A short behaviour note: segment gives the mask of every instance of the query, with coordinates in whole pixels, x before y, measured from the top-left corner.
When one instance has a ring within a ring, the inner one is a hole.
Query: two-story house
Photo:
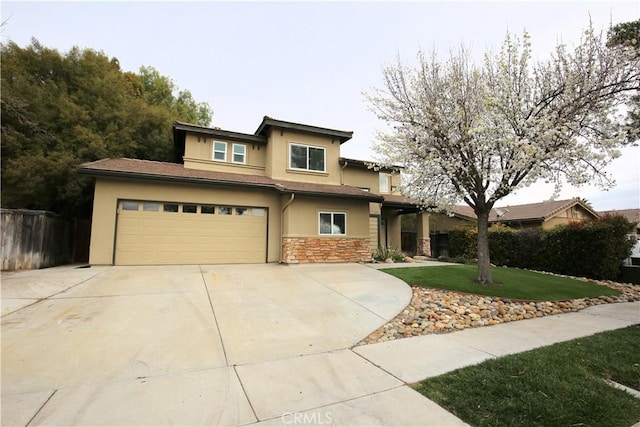
[[[418,247],[421,254],[429,251],[428,215],[420,213],[418,207],[397,193],[400,175],[396,169],[371,169],[366,162],[340,157],[340,146],[353,137],[350,132],[288,122],[265,117],[253,135],[177,122],[174,126],[175,163],[169,163],[130,159],[105,159],[80,166],[79,173],[95,177],[95,185],[90,252],[90,264],[140,265],[149,264],[169,264],[355,262],[369,261],[374,250],[381,246],[401,247],[400,214],[418,211]]]

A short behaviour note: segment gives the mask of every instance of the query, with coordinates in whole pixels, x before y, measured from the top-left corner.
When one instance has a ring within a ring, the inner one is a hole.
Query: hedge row
[[[556,227],[550,230],[534,229],[515,230],[504,226],[492,226],[489,231],[490,258],[493,264],[546,271],[575,276],[597,279],[617,279],[621,272],[621,263],[630,255],[634,242],[626,235],[631,225],[623,216],[607,216],[597,220],[585,223],[575,223]],[[477,229],[454,229],[449,232],[449,257],[454,258],[477,258]]]

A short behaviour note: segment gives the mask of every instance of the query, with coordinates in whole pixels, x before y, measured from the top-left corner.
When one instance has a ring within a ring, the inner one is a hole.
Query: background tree
[[[621,23],[614,26],[610,29],[608,34],[609,38],[607,44],[610,47],[626,46],[634,50],[637,59],[640,55],[640,20],[629,22]],[[632,97],[632,102],[628,105],[629,111],[628,115],[629,139],[634,142],[640,138],[640,95],[636,95]]]
[[[180,120],[208,126],[213,115],[207,103],[197,103],[188,91],[179,91],[172,81],[151,68],[141,68],[140,73],[123,72],[117,60],[90,49],[73,48],[66,54],[42,46],[36,39],[24,49],[13,42],[1,45],[1,69],[2,81],[1,104],[1,140],[2,207],[42,209],[70,215],[89,216],[92,193],[91,180],[76,176],[76,167],[82,163],[108,157],[128,157],[167,161],[173,159],[172,122]]]
[[[451,54],[447,61],[439,62],[435,53],[427,57],[420,51],[416,68],[408,67],[399,62],[383,69],[384,87],[373,90],[367,97],[374,112],[389,125],[391,131],[380,134],[375,148],[385,164],[404,164],[407,178],[403,187],[406,194],[422,201],[426,206],[451,208],[462,200],[473,209],[478,219],[478,271],[476,283],[492,284],[488,240],[488,216],[495,203],[514,191],[540,180],[555,183],[558,191],[565,180],[575,186],[590,182],[606,186],[613,184],[603,168],[620,153],[616,149],[626,143],[627,129],[619,109],[639,87],[640,63],[628,46],[607,47],[605,38],[589,28],[573,51],[562,45],[557,46],[550,59],[532,64],[530,42],[526,31],[521,39],[508,33],[499,52],[486,54],[484,64],[476,65],[464,49]]]

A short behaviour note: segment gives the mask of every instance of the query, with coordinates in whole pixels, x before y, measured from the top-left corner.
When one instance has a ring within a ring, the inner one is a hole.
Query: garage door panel
[[[267,235],[267,221],[266,208],[261,208],[264,215],[255,217],[250,209],[243,215],[238,215],[234,207],[232,215],[220,215],[218,211],[214,214],[191,213],[173,212],[120,211],[118,217],[115,258],[115,263],[121,265],[158,264],[205,264],[228,263],[261,263],[266,261]]]

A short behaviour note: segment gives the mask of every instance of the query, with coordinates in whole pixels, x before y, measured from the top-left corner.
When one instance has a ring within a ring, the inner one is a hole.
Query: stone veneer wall
[[[431,256],[430,238],[418,238],[416,244],[416,254],[420,255]]]
[[[282,240],[282,262],[287,264],[308,263],[354,262],[366,262],[371,260],[371,252],[369,244],[369,238],[353,238],[327,237],[323,238],[309,237],[292,238],[284,237]]]

